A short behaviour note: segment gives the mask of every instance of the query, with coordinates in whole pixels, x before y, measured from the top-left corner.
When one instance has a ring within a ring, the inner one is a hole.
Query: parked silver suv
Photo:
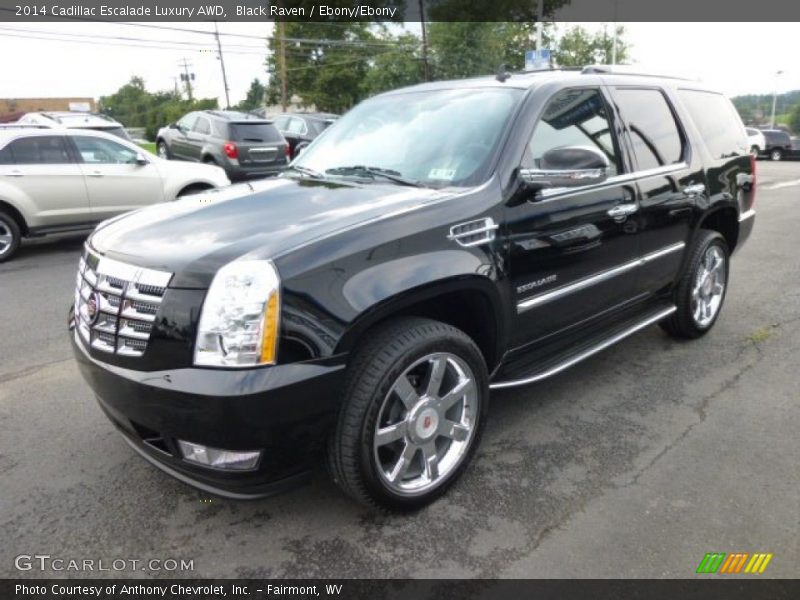
[[[0,262],[7,260],[16,252],[22,238],[64,232],[90,230],[99,222],[122,213],[151,204],[173,200],[180,196],[211,188],[228,185],[229,181],[222,169],[213,166],[165,161],[145,151],[136,145],[109,134],[92,130],[56,129],[29,127],[2,127],[0,131]]]

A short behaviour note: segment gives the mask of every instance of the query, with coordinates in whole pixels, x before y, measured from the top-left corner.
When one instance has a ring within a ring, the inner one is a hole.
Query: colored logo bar
[[[750,553],[707,553],[697,568],[696,572],[703,574],[711,574],[715,573],[724,574],[736,574],[741,573],[758,574],[762,574],[773,557],[773,553],[755,553],[751,555]]]

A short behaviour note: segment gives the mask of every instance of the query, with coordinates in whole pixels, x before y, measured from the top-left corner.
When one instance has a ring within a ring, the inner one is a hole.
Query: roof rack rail
[[[665,78],[683,80],[691,80],[691,78],[673,73],[666,73],[648,72],[632,65],[613,65],[597,64],[595,65],[588,65],[582,68],[581,74],[610,74],[619,75],[642,76],[660,77]]]
[[[0,129],[51,129],[48,126],[40,124],[36,124],[6,123],[0,124]]]

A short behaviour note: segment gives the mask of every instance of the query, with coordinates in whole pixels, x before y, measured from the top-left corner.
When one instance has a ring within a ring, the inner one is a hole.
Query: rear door
[[[163,201],[163,183],[157,168],[151,161],[146,164],[137,164],[137,155],[145,155],[129,147],[108,139],[90,136],[71,136],[72,141],[81,161],[80,167],[85,178],[93,219],[99,221],[147,205]]]
[[[689,145],[686,132],[677,116],[674,101],[666,90],[656,87],[616,85],[610,89],[624,126],[624,138],[635,169],[634,175],[639,195],[640,208],[635,220],[640,233],[642,262],[637,285],[642,293],[653,293],[672,283],[682,262],[689,236],[695,208],[707,201],[708,193],[702,155]]]
[[[191,153],[189,136],[198,117],[198,113],[189,113],[177,122],[176,128],[171,130],[170,151],[174,157],[186,160],[191,160]]]
[[[209,119],[203,115],[199,115],[196,120],[192,130],[187,136],[188,150],[189,158],[194,161],[201,161],[203,149],[211,136],[211,124]]]
[[[37,135],[15,139],[8,144],[6,153],[14,163],[0,165],[0,179],[19,190],[26,204],[26,217],[31,225],[37,227],[90,224],[92,217],[82,171],[69,151],[64,136],[52,135]]]
[[[637,210],[635,187],[626,174],[627,169],[618,144],[614,114],[600,87],[562,89],[550,98],[527,146],[520,168],[538,168],[540,157],[549,150],[565,146],[586,146],[600,150],[609,159],[608,179],[601,183],[575,188],[561,188],[545,190],[523,202],[507,208],[506,217],[509,253],[509,273],[515,294],[517,319],[512,337],[515,346],[522,346],[570,326],[587,322],[596,316],[629,302],[636,296],[635,271],[639,253],[636,225],[630,218]]]

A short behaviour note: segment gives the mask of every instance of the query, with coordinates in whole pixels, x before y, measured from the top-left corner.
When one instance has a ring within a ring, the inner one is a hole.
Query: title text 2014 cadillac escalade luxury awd
[[[615,73],[598,67],[426,84],[377,96],[356,107],[310,145],[281,178],[231,187],[143,210],[102,223],[88,240],[80,263],[71,322],[72,340],[80,368],[107,415],[137,452],[164,471],[203,490],[234,498],[259,497],[300,481],[324,454],[334,480],[353,498],[397,510],[411,510],[434,500],[456,480],[475,451],[486,418],[490,390],[533,383],[565,369],[653,323],[677,338],[698,338],[714,325],[726,294],[731,254],[743,244],[753,228],[755,175],[743,125],[727,99],[693,81]]]

